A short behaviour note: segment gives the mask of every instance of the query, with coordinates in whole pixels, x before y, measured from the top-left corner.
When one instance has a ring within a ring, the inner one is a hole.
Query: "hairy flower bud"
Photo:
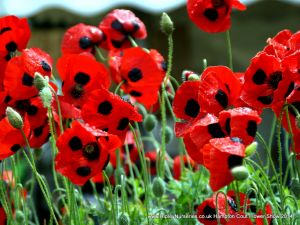
[[[123,213],[119,216],[118,221],[118,225],[129,225],[130,223],[130,219],[127,213]]]
[[[155,196],[159,198],[162,197],[165,192],[165,184],[161,177],[155,177],[153,181],[152,188],[152,190]]]
[[[161,17],[160,25],[162,32],[166,34],[166,35],[170,35],[172,34],[174,30],[174,26],[172,21],[170,17],[169,17],[167,13],[163,13]]]
[[[157,124],[157,120],[155,116],[156,115],[151,114],[147,114],[143,122],[143,125],[146,131],[150,132],[151,131],[155,128]]]
[[[105,168],[105,172],[108,177],[112,176],[114,172],[114,169],[111,163],[109,162]]]
[[[189,82],[190,81],[199,81],[200,79],[200,78],[197,74],[194,73],[192,74],[188,77]]]
[[[45,108],[49,108],[51,105],[53,97],[52,94],[51,89],[48,87],[44,87],[40,92],[39,94],[41,98],[43,105]]]
[[[246,180],[249,176],[249,172],[247,168],[243,166],[239,166],[232,168],[231,171],[232,176],[236,179],[235,180],[241,181]]]
[[[22,129],[22,128],[24,124],[23,125],[23,120],[20,114],[12,108],[11,107],[7,107],[6,110],[6,115],[9,122],[12,126],[13,127],[17,129]]]
[[[166,141],[167,144],[171,142],[174,136],[173,131],[173,129],[171,127],[167,126],[165,128],[165,135],[166,133],[165,137]]]
[[[25,216],[23,212],[19,210],[16,210],[15,215],[16,221],[19,225],[20,224],[24,223],[25,220]]]
[[[252,142],[251,144],[246,147],[245,152],[246,157],[250,157],[251,156],[256,152],[258,144],[257,142]]]
[[[45,87],[49,86],[48,85],[49,79],[50,78],[42,76],[40,73],[36,72],[34,76],[34,86],[40,91]]]

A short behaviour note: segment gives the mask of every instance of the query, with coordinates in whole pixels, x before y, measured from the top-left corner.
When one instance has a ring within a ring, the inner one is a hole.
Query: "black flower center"
[[[78,99],[82,97],[84,93],[84,89],[82,85],[80,84],[76,84],[71,90],[71,94],[74,99]]]
[[[96,160],[98,159],[100,155],[100,151],[97,143],[95,142],[93,142],[88,144],[84,147],[83,151],[83,155],[87,160],[92,161]]]
[[[203,14],[209,21],[214,22],[216,21],[218,17],[218,13],[216,9],[214,8],[207,8],[203,13]]]
[[[193,99],[189,99],[186,103],[186,105],[184,109],[186,115],[187,115],[191,117],[196,118],[200,110],[200,106],[197,101]]]

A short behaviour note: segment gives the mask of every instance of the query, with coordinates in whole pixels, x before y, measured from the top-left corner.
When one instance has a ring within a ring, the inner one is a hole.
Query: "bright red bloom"
[[[212,33],[225,31],[229,29],[231,25],[231,20],[230,15],[233,7],[239,10],[245,10],[246,6],[242,4],[239,0],[187,0],[187,9],[189,17],[201,30]]]
[[[32,128],[31,134],[29,139],[29,143],[32,148],[39,148],[48,141],[50,134],[50,130],[49,125],[47,120],[46,122],[38,127],[34,128]]]
[[[11,126],[6,117],[0,121],[0,135],[1,133],[0,140],[1,151],[0,154],[0,160],[2,160],[14,154],[19,150],[25,145],[25,141],[19,129],[17,129]],[[24,122],[24,127],[22,128],[27,138],[30,133],[30,128],[28,120],[26,116],[23,118]]]
[[[22,50],[22,55],[15,57],[8,62],[5,73],[4,84],[4,88],[12,99],[26,99],[34,96],[38,94],[38,90],[34,87],[33,82],[35,72],[38,72],[44,76],[51,77],[52,67],[52,59],[48,54],[37,48],[33,48],[29,49]]]
[[[123,50],[123,54],[119,53],[111,53],[109,62],[113,78],[116,83],[124,82],[121,87],[124,91],[124,92],[129,94],[133,97],[139,102],[143,104],[147,107],[149,107],[157,102],[158,98],[158,92],[161,84],[164,78],[165,74],[162,56],[158,57],[159,53],[155,50],[151,50],[150,53],[139,47],[136,47]]]
[[[247,200],[246,207],[248,210],[250,207],[251,202],[250,200],[247,196],[246,194],[239,192],[240,209],[240,211],[242,211],[245,205],[245,201]],[[234,190],[230,190],[227,192],[227,196],[231,197],[236,203],[238,202],[237,199],[236,193],[237,194]]]
[[[245,81],[242,92],[241,97],[245,102],[254,108],[262,109],[268,107],[270,107],[277,102],[282,101],[290,94],[294,87],[294,77],[288,73],[283,70],[279,59],[274,56],[261,52],[251,60],[251,63],[245,73]]]
[[[243,144],[248,145],[253,142],[254,139],[256,134],[257,128],[257,126],[262,120],[256,111],[246,107],[238,107],[240,108],[236,108],[222,111],[219,115],[219,120],[222,127],[225,127],[228,136],[233,137],[237,137],[242,140]]]
[[[253,224],[250,218],[248,218],[245,214],[241,213],[239,213],[237,217],[237,215],[233,218],[229,219],[226,224],[227,225],[253,225]]]
[[[58,172],[67,177],[75,184],[82,185],[92,177],[101,172],[108,162],[109,160],[108,156],[111,151],[113,151],[121,145],[120,140],[115,136],[89,126],[76,121],[72,123],[72,127],[68,129],[61,135],[59,137],[57,141],[57,146],[59,151],[55,159],[55,167]]]
[[[0,18],[0,57],[3,58],[8,61],[11,57],[11,53],[15,52],[17,50],[21,51],[26,48],[28,42],[31,34],[28,22],[26,18],[21,18],[21,19],[15,16],[11,15]]]
[[[101,44],[106,38],[104,34],[98,27],[87,25],[81,23],[76,25],[69,28],[64,35],[61,45],[61,48],[62,54],[79,54],[83,52],[88,52],[94,54],[95,54],[95,47]]]
[[[0,225],[7,225],[7,218],[4,208],[1,203],[0,201]]]
[[[173,167],[173,175],[174,179],[179,180],[180,180],[181,174],[181,169],[182,171],[181,164],[180,156],[179,155],[174,158]],[[184,167],[189,168],[189,162],[193,170],[197,170],[198,167],[196,163],[189,157],[185,155],[183,157],[182,155],[183,165]]]
[[[216,191],[225,186],[231,183],[234,179],[232,175],[230,170],[235,167],[242,165],[245,154],[245,146],[241,142],[240,138],[231,138],[228,137],[224,138],[219,138],[211,139],[208,144],[205,145],[202,150],[203,153],[204,165],[210,172],[210,185],[213,191]]]
[[[267,204],[265,208],[265,210],[261,209],[259,210],[257,214],[257,218],[255,219],[256,225],[262,225],[266,224],[264,222],[265,219],[263,218],[266,218],[269,225],[273,224],[272,223],[272,208],[270,204]],[[264,217],[260,217],[262,216],[264,215]]]
[[[69,55],[64,55],[58,60],[57,67],[59,73],[62,80],[62,89],[64,96],[64,100],[75,105],[75,106],[80,107],[85,103],[91,92],[97,89],[102,88],[109,88],[110,84],[110,80],[108,72],[103,64],[100,63],[95,60],[94,57],[86,54],[67,54]]]
[[[221,111],[225,109],[230,106],[235,105],[240,96],[241,88],[241,83],[237,77],[228,67],[222,66],[213,66],[208,68],[202,73],[200,87],[198,96],[201,103],[201,112],[210,113],[217,115]]]
[[[122,100],[119,96],[112,93],[105,89],[98,89],[91,93],[91,94],[87,101],[83,106],[82,111],[82,116],[85,121],[95,126],[100,129],[104,130],[110,133],[118,135],[122,139],[124,139],[129,125],[130,121],[135,121],[139,122],[142,121],[142,117],[133,106],[129,103]]]
[[[210,198],[205,200],[202,204],[198,206],[197,212],[198,220],[205,225],[216,225],[218,224],[217,217],[217,212],[218,210],[218,215],[220,218],[220,224],[225,225],[227,221],[226,222],[225,216],[228,215],[232,215],[236,214],[238,210],[237,206],[235,202],[231,197],[227,196],[226,197],[222,194],[217,195],[215,194]],[[228,213],[226,213],[226,205],[228,205]]]
[[[127,36],[131,36],[132,38],[143,39],[147,37],[147,32],[144,23],[140,19],[136,17],[134,13],[128,10],[120,9],[116,9],[107,14],[104,18],[99,25],[100,29],[104,32],[107,38],[107,42],[102,45],[101,46],[109,50],[126,48],[132,46]]]

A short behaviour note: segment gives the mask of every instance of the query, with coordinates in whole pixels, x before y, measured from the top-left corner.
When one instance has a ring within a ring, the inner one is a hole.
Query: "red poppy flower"
[[[227,221],[225,220],[226,215],[232,215],[236,214],[238,210],[235,202],[231,197],[227,196],[226,197],[222,194],[217,195],[215,194],[210,198],[205,200],[202,204],[198,206],[197,213],[198,220],[203,224],[206,225],[218,225],[217,216],[217,214],[220,218],[220,224],[224,224],[225,225]],[[226,212],[226,204],[228,207],[228,212]]]
[[[181,158],[179,155],[175,157],[173,163],[173,175],[174,179],[179,180],[180,180],[182,168],[181,165]],[[183,165],[184,167],[189,168],[189,162],[194,171],[198,168],[196,163],[189,157],[185,155],[183,157],[182,155]]]
[[[151,50],[150,53],[139,47],[132,48],[126,49],[122,53],[118,54],[114,53],[111,54],[109,62],[112,74],[114,80],[118,83],[122,81],[124,82],[121,87],[124,91],[124,92],[129,94],[133,97],[139,102],[143,104],[147,107],[149,107],[157,102],[158,98],[158,92],[165,75],[165,72],[162,65],[163,60],[157,56],[158,52],[154,50]]]
[[[221,111],[225,109],[230,106],[235,105],[240,95],[241,87],[241,83],[234,73],[228,68],[224,66],[213,66],[207,68],[203,73],[201,77],[201,81],[200,86],[198,97],[200,102],[202,103],[201,108],[201,112],[210,113],[217,115]]]
[[[147,37],[147,32],[144,23],[140,19],[136,17],[134,13],[128,10],[120,9],[116,9],[107,14],[104,18],[99,25],[100,29],[104,32],[107,37],[107,43],[101,46],[109,50],[126,48],[132,46],[127,36],[131,36],[132,38],[143,39]]]
[[[155,150],[151,150],[153,151],[149,151],[145,153],[145,158],[149,160],[150,162],[150,174],[152,175],[156,175],[156,165],[157,151]]]
[[[7,225],[7,217],[4,209],[0,201],[0,225]]]
[[[128,128],[130,121],[135,121],[139,122],[142,121],[142,117],[133,106],[129,103],[122,100],[119,96],[112,93],[105,89],[99,89],[92,92],[86,103],[82,109],[82,116],[85,121],[95,126],[100,129],[104,130],[110,133],[115,134],[121,137],[121,139],[125,138],[126,132]]]
[[[3,91],[4,89],[3,83],[5,74],[6,67],[7,65],[7,61],[1,57],[0,58],[0,91]]]
[[[52,66],[52,59],[48,54],[37,48],[33,48],[29,49],[22,50],[22,55],[15,57],[8,62],[5,73],[4,84],[4,89],[8,92],[9,96],[15,99],[26,99],[34,96],[38,94],[38,90],[34,87],[33,83],[34,75],[37,72],[45,76],[51,76]]]
[[[43,144],[44,144],[48,141],[50,134],[50,130],[49,125],[47,120],[45,123],[35,128],[32,128],[31,134],[29,139],[29,143],[32,148],[41,148]]]
[[[256,134],[257,129],[257,125],[261,122],[262,119],[261,119],[256,111],[246,107],[238,107],[240,108],[236,108],[222,111],[219,115],[219,118],[221,126],[225,128],[227,135],[231,137],[237,137],[241,139],[243,143],[243,144],[248,145],[253,142],[254,139]]]
[[[293,77],[283,71],[279,60],[274,56],[262,52],[255,56],[252,60],[250,65],[246,71],[245,76],[245,81],[241,95],[242,100],[254,108],[262,109],[263,108],[270,107],[277,102],[282,101],[287,97],[294,88]]]
[[[6,117],[0,121],[0,135],[1,133],[0,141],[1,149],[0,156],[0,160],[2,160],[14,154],[19,150],[25,145],[25,141],[19,129],[17,129],[11,126]],[[24,121],[24,127],[22,128],[27,138],[30,133],[30,126],[26,115],[23,119]]]
[[[248,218],[245,214],[241,213],[234,215],[234,218],[229,219],[227,223],[225,224],[228,225],[253,225],[253,224],[250,218]]]
[[[240,206],[240,210],[241,212],[244,208],[246,202],[246,207],[248,210],[250,207],[251,202],[249,198],[248,198],[246,194],[240,192],[238,193],[239,195]],[[238,202],[237,199],[237,195],[236,191],[232,190],[230,190],[227,192],[227,196],[231,197],[236,203]],[[247,204],[246,201],[246,199],[247,200]]]
[[[228,137],[224,138],[219,138],[211,139],[208,144],[205,145],[202,150],[203,153],[204,165],[210,172],[210,185],[213,191],[216,191],[225,186],[231,183],[234,179],[231,174],[230,170],[236,166],[240,166],[243,162],[243,158],[245,157],[245,146],[241,142],[240,138],[231,138]]]
[[[191,20],[201,29],[206,32],[214,33],[217,32],[221,32],[225,31],[229,29],[231,25],[231,20],[230,15],[233,7],[239,10],[245,10],[246,6],[242,4],[239,0],[187,0],[187,8],[188,14]]]
[[[87,25],[81,23],[76,25],[69,28],[64,35],[62,40],[61,47],[62,54],[79,54],[83,52],[88,52],[94,54],[95,52],[95,46],[99,46],[102,42],[106,40],[106,38],[104,34],[98,27]]]
[[[64,55],[58,60],[57,67],[59,73],[62,80],[62,91],[64,95],[64,100],[75,105],[75,106],[80,107],[82,106],[92,91],[101,88],[109,88],[110,84],[109,74],[104,65],[96,61],[92,56],[84,54],[67,54],[69,55]]]
[[[109,153],[119,147],[121,143],[117,137],[102,131],[94,129],[86,124],[82,124],[76,121],[72,123],[72,127],[68,129],[61,135],[59,137],[57,141],[57,146],[59,151],[55,159],[55,167],[58,172],[67,177],[75,184],[82,185],[92,177],[101,172],[108,162],[109,158],[108,157]]]
[[[0,52],[1,58],[3,57],[8,61],[11,57],[11,53],[15,52],[17,50],[21,51],[26,48],[28,42],[30,37],[30,30],[28,22],[26,18],[21,18],[21,19],[15,16],[11,15],[0,18]]]
[[[262,225],[266,224],[264,222],[265,218],[266,218],[269,225],[273,224],[272,223],[272,208],[270,204],[267,204],[265,208],[265,210],[261,209],[258,212],[256,216],[256,220],[255,218],[256,225]]]

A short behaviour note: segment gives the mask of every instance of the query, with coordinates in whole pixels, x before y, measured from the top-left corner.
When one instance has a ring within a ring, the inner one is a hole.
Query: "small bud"
[[[160,25],[162,32],[166,34],[166,35],[170,35],[172,34],[174,30],[174,26],[172,21],[170,17],[169,17],[167,13],[163,13],[161,17]]]
[[[25,219],[25,217],[24,213],[20,210],[16,210],[16,215],[15,213],[16,218],[16,222],[19,224],[20,224],[24,223]]]
[[[52,93],[49,87],[44,87],[40,92],[39,94],[41,98],[43,105],[45,108],[49,108],[51,106],[52,100]]]
[[[173,129],[168,126],[166,126],[165,129],[165,139],[167,144],[171,142],[173,138]]]
[[[153,181],[152,188],[152,190],[155,196],[159,198],[162,197],[165,191],[165,184],[163,180],[161,180],[163,179],[159,177],[155,177]]]
[[[290,188],[293,193],[297,199],[300,199],[300,183],[298,179],[292,179],[291,181]]]
[[[117,184],[121,184],[121,180],[122,174],[125,178],[125,172],[123,168],[121,167],[120,167],[116,169],[115,172],[115,179]]]
[[[9,122],[12,126],[13,127],[17,129],[22,129],[23,125],[23,120],[20,114],[12,108],[11,107],[7,107],[6,110],[6,115]]]
[[[40,91],[45,87],[49,86],[48,85],[49,79],[48,77],[43,77],[40,73],[36,72],[34,78],[34,86]]]
[[[119,216],[118,221],[118,225],[129,225],[130,223],[130,219],[127,213],[123,213]]]
[[[108,177],[111,177],[113,175],[114,171],[114,169],[111,163],[109,162],[105,168],[105,172]]]
[[[300,115],[297,115],[296,118],[296,126],[299,130],[300,128]]]
[[[188,80],[190,76],[195,74],[196,75],[199,77],[195,72],[188,70],[184,70],[182,73],[181,78],[182,76],[182,82],[184,82]]]
[[[246,147],[245,152],[246,157],[250,157],[251,156],[255,153],[257,149],[258,143],[254,141],[254,142],[251,143],[251,144]]]
[[[200,79],[200,77],[196,74],[191,74],[188,78],[189,81],[199,81]]]
[[[234,180],[242,181],[248,178],[249,177],[249,173],[247,168],[243,166],[239,166],[232,168],[231,171],[232,176],[236,179]]]
[[[177,219],[173,218],[172,217],[168,223],[168,225],[180,225],[180,223]]]
[[[156,127],[157,123],[157,117],[156,119],[155,115],[151,114],[147,114],[143,122],[143,125],[146,131],[150,132]]]

